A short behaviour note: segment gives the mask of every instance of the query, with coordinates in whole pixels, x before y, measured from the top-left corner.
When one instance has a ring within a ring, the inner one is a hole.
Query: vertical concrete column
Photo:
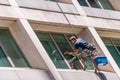
[[[90,32],[93,37],[95,41],[99,46],[100,48],[108,59],[113,68],[119,77],[120,77],[120,75],[119,68],[110,54],[103,42],[96,31],[94,27],[88,27],[86,28],[88,32]]]
[[[85,22],[87,26],[91,26],[92,23],[91,20],[90,21],[82,7],[80,5],[77,0],[72,0],[73,3],[76,8],[84,21]]]
[[[42,58],[49,69],[55,79],[56,80],[62,80],[62,79],[56,68],[52,62],[47,54],[47,53],[43,47],[41,43],[37,37],[35,33],[31,27],[27,20],[23,19],[19,19],[18,21],[22,26],[22,27],[26,32],[32,41],[36,49],[39,53]]]
[[[47,54],[47,53],[40,42],[32,28],[27,20],[25,19],[18,19],[17,21],[19,25],[20,23],[20,27],[25,31],[26,31],[26,33],[31,40],[34,46],[39,54],[43,60],[45,62],[42,62],[46,64],[48,68],[55,80],[62,80],[62,79],[59,73],[54,65]],[[21,12],[17,3],[16,0],[9,0],[10,5],[16,9],[19,13],[21,17],[22,18],[24,18],[24,14],[21,13],[23,12]]]
[[[8,0],[11,6],[18,7],[18,6],[15,0]]]

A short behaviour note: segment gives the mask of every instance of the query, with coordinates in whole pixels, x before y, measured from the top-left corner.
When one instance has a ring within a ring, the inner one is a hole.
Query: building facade
[[[120,5],[119,7],[120,1],[118,0],[0,0],[0,80],[120,80],[120,20]],[[96,47],[99,54],[103,56],[106,56],[109,62],[106,66],[98,66],[100,74],[95,74],[91,63],[89,59],[90,58],[86,59],[87,63],[87,70],[85,71],[82,70],[82,65],[80,60],[75,60],[72,62],[70,62],[71,58],[63,53],[69,51],[73,51],[74,49],[73,45],[70,43],[69,38],[71,35],[75,35],[79,36],[89,42],[94,43]]]

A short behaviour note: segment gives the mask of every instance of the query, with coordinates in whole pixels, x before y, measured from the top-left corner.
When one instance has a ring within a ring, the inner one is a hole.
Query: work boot
[[[86,65],[83,67],[83,71],[85,71],[87,67]]]
[[[96,75],[98,73],[96,68],[95,71]]]

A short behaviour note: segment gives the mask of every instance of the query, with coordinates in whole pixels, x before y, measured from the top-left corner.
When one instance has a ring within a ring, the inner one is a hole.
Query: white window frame
[[[100,8],[100,9],[104,9],[102,5],[99,0],[96,0],[98,5]],[[85,0],[85,1],[89,7],[93,8],[88,1],[89,0]]]

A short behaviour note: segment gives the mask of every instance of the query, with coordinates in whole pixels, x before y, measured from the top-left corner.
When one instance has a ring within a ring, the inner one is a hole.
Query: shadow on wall
[[[102,73],[100,72],[96,74],[99,78],[101,80],[107,80],[106,76]]]

